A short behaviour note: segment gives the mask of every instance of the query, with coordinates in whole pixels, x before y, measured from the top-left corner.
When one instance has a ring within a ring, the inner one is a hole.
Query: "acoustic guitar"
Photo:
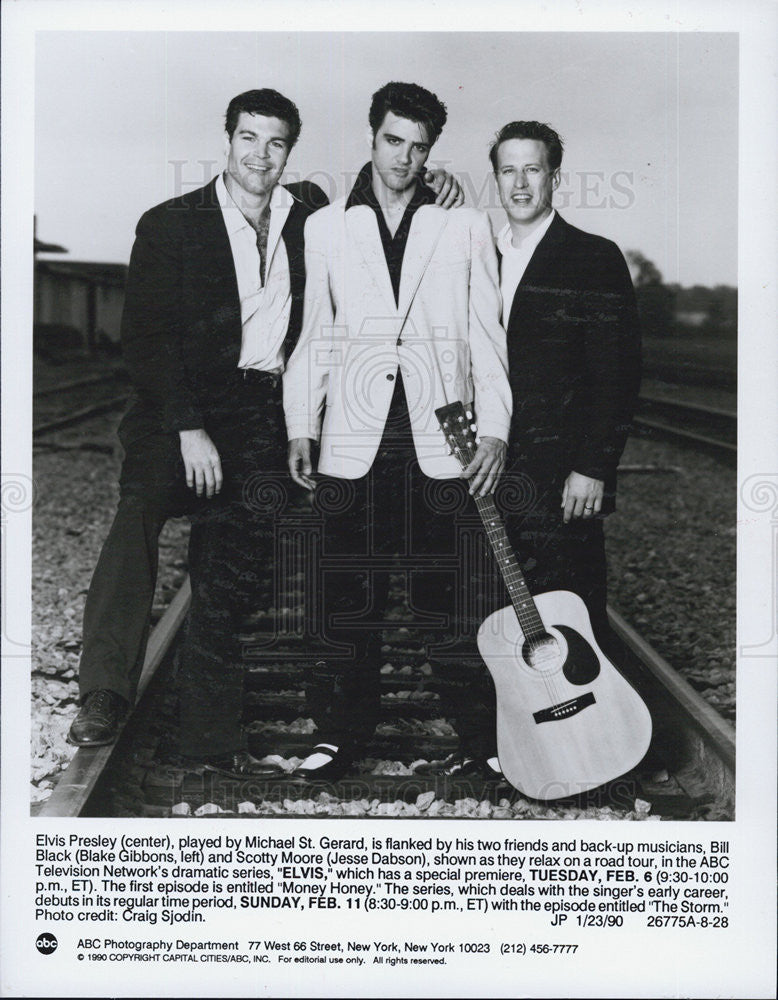
[[[497,705],[497,740],[500,765],[510,783],[528,797],[548,801],[577,794],[611,781],[637,765],[648,750],[652,730],[650,714],[641,698],[598,647],[583,600],[571,591],[554,591],[531,596],[492,495],[474,499],[512,604],[490,615],[479,628],[477,646],[495,683]],[[435,410],[448,443],[464,468],[476,452],[476,430],[471,409],[458,402]]]

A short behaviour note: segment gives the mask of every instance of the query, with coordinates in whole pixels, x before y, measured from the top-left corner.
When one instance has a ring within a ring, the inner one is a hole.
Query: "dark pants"
[[[194,757],[226,753],[246,746],[241,727],[244,664],[238,634],[243,617],[262,604],[271,604],[277,533],[275,520],[289,499],[286,441],[280,386],[241,380],[221,397],[209,399],[206,427],[221,457],[225,484],[217,503],[200,504],[193,514],[188,557],[193,596],[181,663],[181,752]]]
[[[446,672],[448,679],[459,670],[463,690],[472,686],[475,663],[473,593],[480,585],[462,552],[462,535],[472,534],[474,509],[463,480],[432,480],[422,473],[417,462],[402,383],[399,376],[381,444],[368,476],[353,481],[323,476],[317,482],[313,515],[321,523],[322,537],[319,584],[322,631],[330,649],[312,672],[307,687],[307,710],[317,725],[319,740],[339,745],[363,742],[371,737],[380,713],[380,630],[395,624],[386,617],[390,573],[405,577],[409,623],[420,630],[429,643],[432,666]],[[473,711],[462,714],[464,728],[484,729],[482,720],[475,724]],[[463,647],[469,663],[470,670],[463,668]],[[462,643],[469,636],[469,650]]]
[[[238,622],[256,602],[275,553],[274,515],[268,513],[267,497],[283,494],[289,477],[286,472],[286,441],[279,384],[266,379],[245,379],[237,372],[221,379],[203,391],[204,424],[220,455],[225,484],[217,498],[198,498],[186,487],[178,436],[164,433],[142,413],[125,420],[121,435],[126,452],[121,479],[121,500],[92,581],[86,607],[80,680],[82,696],[94,688],[107,687],[133,701],[144,654],[150,609],[156,580],[158,535],[167,517],[188,512],[192,523],[189,552],[192,600],[181,668],[181,750],[191,756],[228,752],[244,745],[240,731],[242,664],[237,636]]]
[[[319,740],[339,745],[366,741],[371,735],[379,716],[380,628],[392,624],[386,620],[388,571],[404,571],[409,584],[409,610],[431,644],[430,661],[437,675],[446,679],[444,709],[453,717],[464,753],[488,757],[496,754],[495,694],[491,678],[476,649],[475,634],[485,616],[510,602],[479,517],[462,480],[431,480],[422,475],[415,457],[402,385],[398,382],[382,442],[369,475],[356,481],[321,477],[313,505],[324,526],[320,581],[322,617],[326,639],[338,648],[314,669],[307,690],[308,712],[317,724]],[[585,601],[598,642],[605,643],[608,633],[606,609],[606,572],[603,527],[601,519],[562,523],[560,490],[530,480],[519,464],[517,474],[505,476],[496,501],[505,518],[507,535],[516,552],[531,594],[560,589],[576,592]]]
[[[586,605],[597,640],[608,634],[606,568],[603,522],[601,518],[577,518],[565,524],[562,519],[561,488],[545,484],[529,470],[517,474],[507,473],[498,491],[497,501],[505,520],[506,532],[519,561],[530,592],[536,594],[554,590],[568,590],[580,596]],[[507,591],[502,589],[502,598],[507,605]]]
[[[606,608],[606,570],[603,524],[599,519],[563,523],[559,503],[562,494],[540,497],[536,487],[530,491],[534,504],[526,505],[526,490],[516,488],[509,476],[502,480],[495,502],[504,516],[508,539],[517,556],[530,593],[534,595],[554,590],[568,590],[579,595],[586,604],[596,638],[607,654],[609,630]],[[477,652],[475,663],[466,656],[449,659],[444,668],[448,677],[446,707],[454,718],[462,752],[475,757],[490,757],[496,754],[495,691],[489,674]],[[494,558],[481,555],[477,560],[469,605],[473,610],[475,620],[465,621],[461,634],[466,650],[469,638],[489,614],[510,604],[510,599]],[[484,533],[479,522],[471,537],[471,549],[476,550],[475,538]],[[462,556],[467,557],[467,546],[463,546]]]
[[[120,478],[120,500],[115,517],[98,559],[86,600],[83,627],[83,645],[79,673],[80,696],[82,700],[93,690],[103,688],[112,690],[133,704],[144,659],[158,566],[158,536],[168,518],[186,513],[194,506],[193,498],[186,487],[178,435],[163,433],[155,420],[137,404],[126,414],[119,429],[119,437],[125,452]]]

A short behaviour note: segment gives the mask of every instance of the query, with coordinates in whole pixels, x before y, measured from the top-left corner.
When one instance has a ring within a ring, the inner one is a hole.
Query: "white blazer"
[[[395,301],[374,209],[360,204],[345,210],[345,198],[311,215],[305,227],[306,280],[303,329],[284,376],[284,402],[288,437],[320,439],[319,472],[352,480],[368,473],[381,440],[399,368],[402,373],[416,453],[422,471],[431,478],[455,478],[462,471],[457,459],[450,453],[434,412],[437,407],[456,401],[474,404],[479,434],[507,441],[513,402],[507,374],[506,335],[500,323],[501,305],[495,249],[487,215],[469,208],[446,210],[432,204],[419,207],[414,215],[404,255],[398,306]]]

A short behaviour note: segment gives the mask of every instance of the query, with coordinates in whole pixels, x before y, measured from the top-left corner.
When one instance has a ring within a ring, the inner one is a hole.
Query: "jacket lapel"
[[[365,205],[354,205],[345,211],[345,223],[348,234],[359,249],[372,278],[387,307],[393,316],[398,311],[395,301],[377,222],[373,209]]]
[[[228,234],[215,190],[215,180],[202,189],[202,201],[193,208],[194,225],[189,229],[189,240],[184,252],[191,263],[193,306],[203,319],[218,317],[218,327],[223,337],[223,330],[229,329],[231,342],[236,352],[240,350],[241,324],[240,300],[236,274]]]
[[[518,315],[522,293],[527,289],[534,286],[542,287],[547,284],[550,266],[557,257],[559,246],[565,241],[567,224],[557,213],[548,230],[535,249],[515,292],[506,329],[511,330],[518,321]]]
[[[414,214],[403,258],[399,298],[399,312],[403,317],[408,313],[416,291],[431,260],[438,242],[449,218],[446,211],[429,211],[427,206],[421,206]]]
[[[223,282],[226,275],[231,272],[234,284],[234,290],[237,294],[237,283],[229,238],[222,213],[215,190],[215,180],[203,189],[202,203],[196,206],[194,213],[197,224],[193,230],[193,234],[198,243],[197,250],[198,259],[203,261],[203,277],[205,281]]]

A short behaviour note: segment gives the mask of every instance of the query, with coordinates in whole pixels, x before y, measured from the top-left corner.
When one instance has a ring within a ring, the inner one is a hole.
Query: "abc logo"
[[[58,944],[57,938],[53,934],[41,933],[36,940],[36,947],[39,952],[44,955],[49,955],[56,951]]]

